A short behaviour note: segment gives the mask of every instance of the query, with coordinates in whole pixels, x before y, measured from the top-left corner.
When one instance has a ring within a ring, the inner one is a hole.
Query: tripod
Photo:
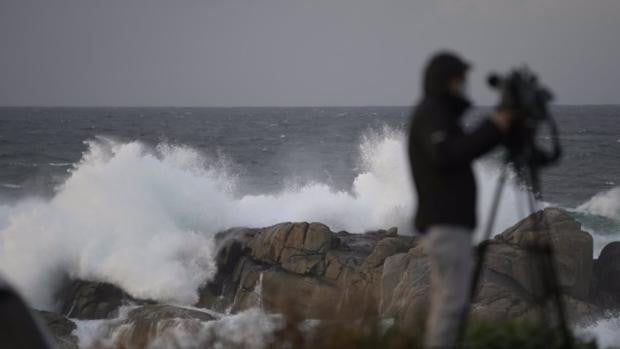
[[[488,246],[487,240],[491,237],[503,191],[507,181],[510,164],[514,166],[517,174],[527,189],[527,198],[530,215],[536,212],[536,200],[542,200],[537,169],[531,162],[524,167],[523,162],[511,162],[509,156],[503,166],[494,194],[489,218],[483,234],[483,238],[477,249],[477,260],[472,277],[472,286],[470,292],[468,305],[463,312],[456,344],[461,344],[464,337],[470,305],[474,300],[481,278]],[[534,303],[543,309],[549,299],[555,307],[558,324],[563,340],[563,347],[570,349],[573,345],[572,335],[567,324],[558,280],[550,234],[547,231],[546,236],[541,236],[532,243],[527,244],[526,251],[531,254],[533,260],[539,268],[537,275],[540,279],[540,289],[535,292]],[[542,212],[534,217],[534,224],[532,228],[534,232],[540,231],[541,226],[544,216]]]

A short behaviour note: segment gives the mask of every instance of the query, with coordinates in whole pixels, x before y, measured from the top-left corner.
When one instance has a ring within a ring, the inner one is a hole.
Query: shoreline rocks
[[[396,323],[410,325],[423,321],[429,297],[429,266],[419,237],[398,235],[395,228],[358,234],[334,232],[322,223],[286,222],[263,228],[235,228],[218,233],[216,237],[218,273],[200,291],[200,301],[194,306],[224,313],[235,313],[257,307],[272,313],[293,313],[301,319],[348,319],[370,316],[395,319]],[[602,251],[598,260],[593,260],[591,235],[581,229],[581,225],[565,212],[556,208],[547,208],[528,217],[486,242],[488,250],[478,291],[471,308],[472,318],[498,321],[540,315],[537,299],[545,289],[547,274],[541,273],[540,259],[530,252],[544,239],[550,239],[553,246],[558,281],[569,320],[573,323],[590,322],[603,316],[604,311],[620,307],[620,242],[611,243]],[[62,311],[66,317],[81,319],[108,319],[116,316],[121,305],[133,304],[138,306],[128,321],[142,330],[127,337],[135,341],[163,321],[182,313],[182,319],[192,318],[192,312],[146,300],[135,299],[117,287],[109,284],[75,280],[64,292]]]

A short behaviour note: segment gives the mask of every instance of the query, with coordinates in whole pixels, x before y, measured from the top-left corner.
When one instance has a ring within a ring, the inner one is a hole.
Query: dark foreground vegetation
[[[300,333],[299,326],[295,326],[291,323],[277,333],[270,347],[275,348],[293,348],[308,349],[312,348],[337,349],[355,348],[360,349],[409,349],[422,348],[422,333],[414,330],[407,331],[394,326],[387,328],[380,322],[365,321],[364,323],[335,325],[329,324],[315,328],[310,335]],[[471,325],[466,334],[464,342],[461,348],[472,349],[530,349],[538,348],[553,349],[568,348],[559,330],[538,323],[518,320],[500,323],[478,322]],[[572,348],[577,349],[594,349],[598,348],[596,341],[585,341],[573,337]]]

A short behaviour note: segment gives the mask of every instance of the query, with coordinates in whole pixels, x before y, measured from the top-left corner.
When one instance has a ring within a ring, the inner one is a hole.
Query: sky
[[[489,71],[505,71],[514,65],[528,64],[555,93],[559,104],[620,104],[620,0],[261,0],[0,0],[0,106],[329,106],[410,105],[419,98],[421,73],[426,60],[439,49],[458,52],[473,64],[469,91],[476,104],[494,104],[497,97],[484,83]]]

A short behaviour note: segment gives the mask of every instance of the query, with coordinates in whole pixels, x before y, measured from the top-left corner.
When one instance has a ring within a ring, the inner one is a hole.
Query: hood
[[[423,88],[425,97],[438,96],[449,94],[448,89],[450,80],[456,77],[463,76],[465,72],[469,69],[469,64],[467,63],[455,54],[448,52],[440,52],[431,58],[426,67],[424,74],[424,84]]]

